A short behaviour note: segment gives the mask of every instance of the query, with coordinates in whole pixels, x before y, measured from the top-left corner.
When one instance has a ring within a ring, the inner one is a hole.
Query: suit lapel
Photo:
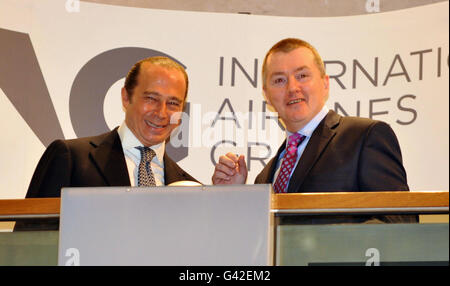
[[[164,175],[165,185],[168,185],[175,182],[179,181],[186,180],[186,176],[185,178],[184,173],[181,169],[167,154],[167,152],[164,152]]]
[[[272,184],[274,175],[276,170],[278,159],[281,153],[285,148],[286,143],[286,139],[279,148],[277,153],[268,163],[257,177],[255,181],[256,184]]]
[[[328,144],[335,134],[335,128],[339,123],[341,117],[338,114],[331,110],[318,126],[314,132],[305,149],[290,180],[288,189],[288,193],[292,193],[301,192],[301,186],[310,171]]]
[[[116,129],[106,134],[104,137],[92,140],[90,144],[94,147],[90,154],[91,158],[108,185],[111,186],[129,186],[131,185],[121,142]]]

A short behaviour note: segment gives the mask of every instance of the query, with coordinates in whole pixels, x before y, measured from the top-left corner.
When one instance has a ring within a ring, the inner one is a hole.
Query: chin
[[[291,119],[292,120],[288,120],[294,123],[298,123],[306,120],[307,118],[307,116],[306,115],[298,114],[294,114],[290,116],[287,117]]]

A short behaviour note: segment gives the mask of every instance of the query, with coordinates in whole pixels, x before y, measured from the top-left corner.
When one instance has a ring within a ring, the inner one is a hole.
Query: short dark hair
[[[183,66],[182,66],[173,60],[167,57],[159,56],[151,57],[141,60],[133,65],[133,66],[128,73],[126,77],[124,86],[128,94],[130,100],[133,93],[134,89],[138,83],[137,84],[137,79],[139,75],[141,66],[144,63],[148,63],[160,66],[169,69],[175,69],[181,72],[185,79],[185,83],[186,87],[184,99],[186,99],[188,90],[188,85],[189,83],[188,76]]]
[[[273,46],[267,53],[264,59],[262,69],[262,74],[263,86],[266,82],[267,70],[267,61],[269,56],[274,53],[279,52],[288,53],[298,48],[303,47],[307,48],[312,52],[314,56],[314,60],[319,70],[322,78],[326,75],[324,64],[322,59],[320,55],[316,49],[312,45],[305,41],[300,39],[292,38],[287,38],[280,41]]]

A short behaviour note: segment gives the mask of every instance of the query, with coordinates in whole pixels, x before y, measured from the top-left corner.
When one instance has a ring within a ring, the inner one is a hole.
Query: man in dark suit
[[[26,197],[59,197],[63,187],[131,186],[153,186],[166,185],[178,181],[197,181],[182,169],[165,153],[165,141],[169,138],[170,134],[180,123],[180,116],[185,104],[188,86],[188,77],[183,67],[167,57],[152,57],[141,61],[135,64],[126,77],[125,85],[122,89],[122,102],[125,113],[125,120],[121,126],[107,133],[91,137],[68,140],[58,140],[49,145],[39,162],[31,181]]]
[[[399,144],[393,130],[385,123],[369,119],[352,117],[343,117],[325,107],[329,91],[329,78],[326,74],[323,62],[317,51],[308,43],[298,39],[284,39],[273,46],[266,56],[263,65],[263,89],[268,102],[278,114],[286,128],[287,139],[280,147],[277,153],[256,178],[255,183],[272,183],[275,193],[324,192],[375,191],[407,191],[408,187]],[[243,155],[239,156],[229,153],[220,157],[212,178],[213,184],[236,184],[245,183],[247,176],[247,169]]]
[[[300,161],[292,174],[288,187],[285,191],[289,193],[310,192],[337,192],[360,191],[386,191],[393,190],[404,191],[408,190],[405,170],[402,165],[402,159],[399,145],[395,135],[391,128],[385,123],[362,118],[348,117],[343,117],[330,110],[326,116],[317,127],[303,153]],[[255,183],[269,183],[273,182],[277,162],[276,158],[281,158],[280,154],[285,150],[286,142],[279,149],[276,156],[272,158],[264,169],[256,178]]]

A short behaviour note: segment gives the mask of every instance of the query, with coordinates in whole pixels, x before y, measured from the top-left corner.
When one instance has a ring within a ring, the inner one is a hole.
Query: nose
[[[296,95],[300,90],[299,82],[297,80],[294,75],[293,75],[288,78],[288,84],[287,88],[288,88],[289,95]]]
[[[168,117],[167,109],[167,105],[165,101],[163,101],[160,105],[159,103],[158,108],[156,108],[155,113],[160,120],[164,120],[165,119]]]

